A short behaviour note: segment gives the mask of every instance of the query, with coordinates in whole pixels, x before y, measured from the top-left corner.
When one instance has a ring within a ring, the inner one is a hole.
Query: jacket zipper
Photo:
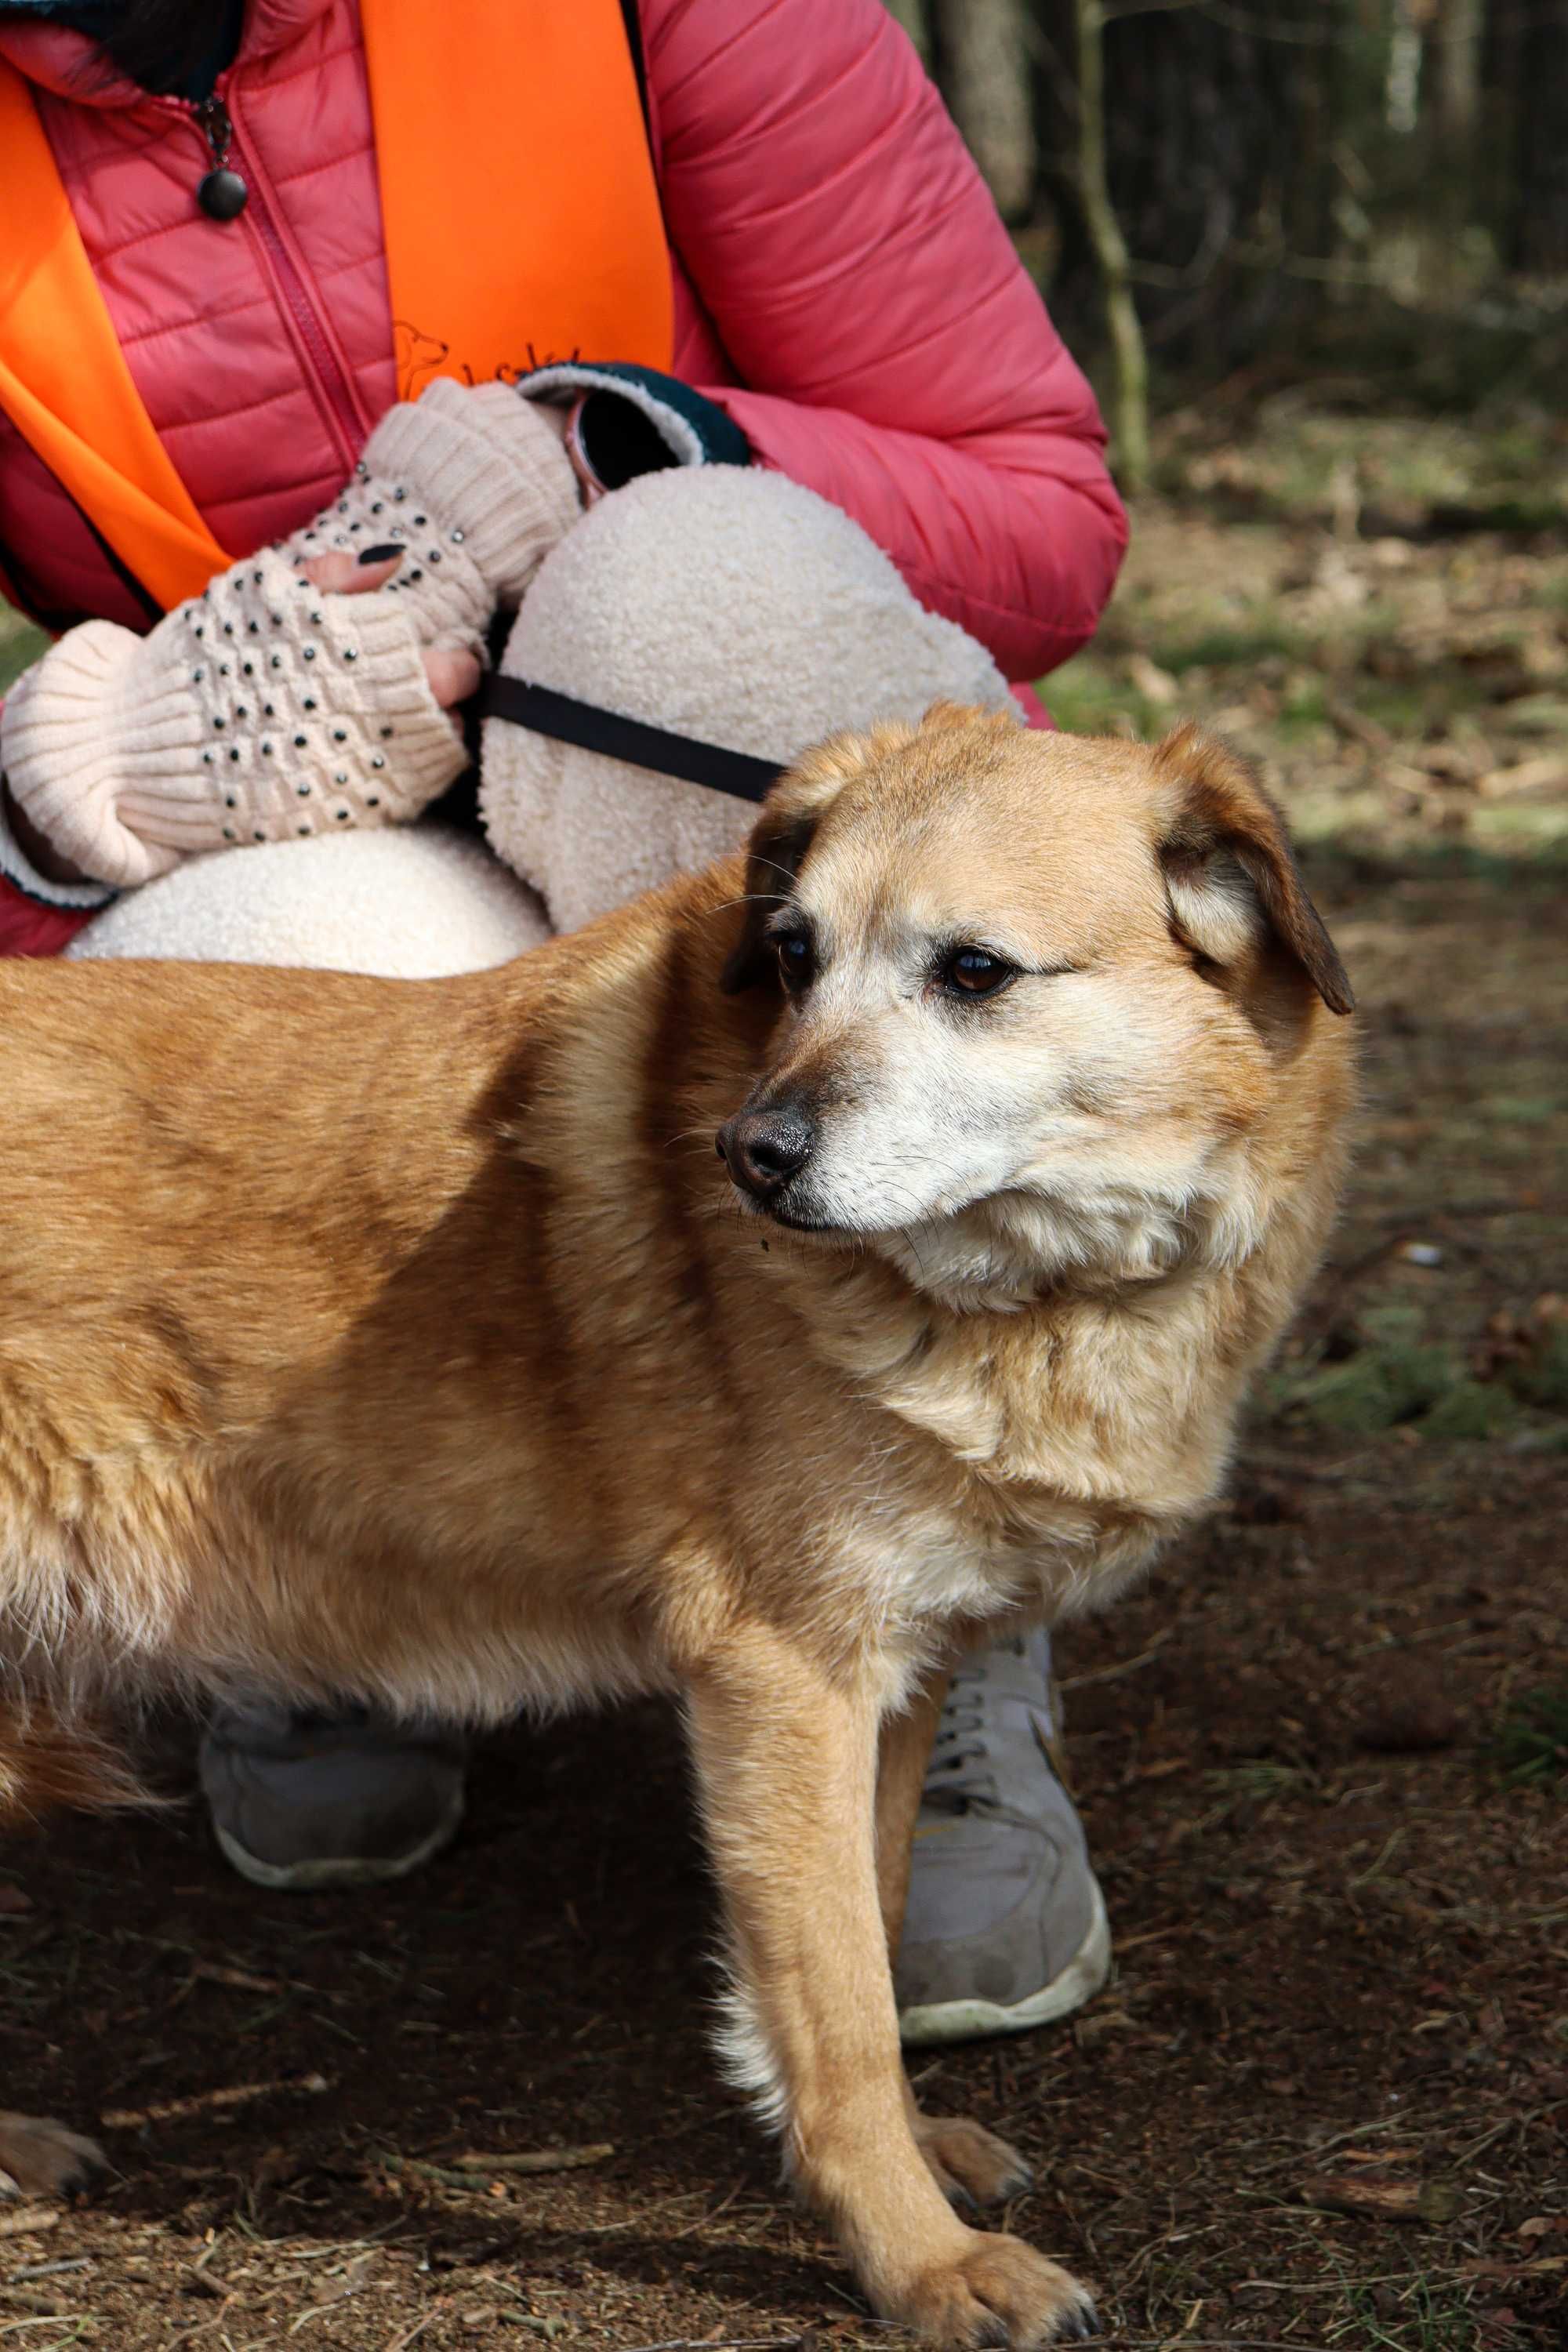
[[[347,379],[272,215],[254,167],[247,169],[246,152],[238,139],[237,127],[221,94],[202,102],[177,101],[201,131],[215,165],[225,164],[246,180],[248,194],[242,217],[251,225],[265,251],[284,301],[294,322],[337,435],[345,472],[353,467],[363,439],[363,430]]]

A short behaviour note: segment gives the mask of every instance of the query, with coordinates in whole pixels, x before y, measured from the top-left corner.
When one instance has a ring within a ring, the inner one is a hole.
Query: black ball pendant
[[[243,211],[248,200],[248,185],[237,172],[227,168],[217,168],[206,173],[200,182],[196,192],[198,204],[208,216],[219,222],[230,222]]]

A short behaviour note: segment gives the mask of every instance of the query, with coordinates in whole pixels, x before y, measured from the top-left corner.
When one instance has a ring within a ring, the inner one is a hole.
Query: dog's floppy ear
[[[781,902],[789,896],[822,816],[845,782],[862,769],[882,736],[895,730],[879,730],[879,740],[852,735],[837,736],[806,752],[770,792],[749,839],[743,916],[741,938],[723,966],[721,984],[726,993],[739,993],[776,975],[776,963],[768,943],[767,923]],[[897,730],[906,739],[912,730]]]
[[[1301,969],[1331,1011],[1345,1015],[1355,1003],[1342,963],[1306,890],[1279,814],[1247,764],[1224,745],[1189,723],[1167,737],[1153,751],[1156,776],[1167,803],[1159,851],[1173,921],[1181,936],[1201,955],[1223,970],[1258,948],[1266,927]]]
[[[741,938],[723,965],[721,985],[726,993],[737,994],[763,982],[776,971],[775,959],[769,947],[766,926],[773,911],[789,892],[807,852],[818,821],[817,812],[773,809],[772,794],[750,835],[745,877],[745,900]]]

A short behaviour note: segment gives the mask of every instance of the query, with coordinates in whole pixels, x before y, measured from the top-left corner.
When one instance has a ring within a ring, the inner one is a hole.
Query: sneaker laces
[[[981,1807],[1001,1811],[1000,1794],[985,1739],[984,1695],[987,1680],[984,1652],[966,1658],[954,1671],[933,1743],[921,1798],[922,1807],[931,1811],[962,1817]],[[1025,1637],[1015,1636],[990,1645],[993,1651],[1005,1650],[1020,1658],[1027,1653]]]
[[[984,1685],[984,1668],[965,1663],[954,1673],[933,1744],[921,1801],[931,1809],[943,1813],[967,1814],[974,1802],[996,1801],[998,1793],[994,1774],[984,1768],[988,1763],[981,1695]]]

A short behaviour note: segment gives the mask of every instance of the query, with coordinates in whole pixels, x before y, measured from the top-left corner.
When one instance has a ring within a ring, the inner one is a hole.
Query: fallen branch
[[[100,2118],[104,2127],[111,2129],[137,2129],[153,2122],[179,2120],[206,2112],[226,2110],[261,2098],[284,2094],[320,2095],[331,2087],[328,2078],[317,2073],[300,2077],[289,2077],[229,2086],[153,2104],[143,2109],[120,2108],[105,2111]]]
[[[668,2339],[660,2343],[630,2347],[630,2352],[794,2352],[803,2340],[799,2335],[789,2338],[685,2339]]]
[[[1463,2192],[1452,2182],[1437,2179],[1424,2181],[1375,2180],[1362,2177],[1320,2177],[1304,2181],[1299,2192],[1301,2202],[1315,2210],[1394,2222],[1420,2221],[1441,2224],[1452,2221],[1464,2205]]]
[[[451,2166],[458,2171],[489,2174],[538,2174],[586,2168],[606,2160],[616,2153],[614,2143],[600,2143],[523,2152],[489,2155],[476,2151],[453,2157]]]
[[[24,2310],[52,2318],[63,2318],[69,2315],[67,2306],[60,2302],[57,2294],[16,2285],[0,2286],[0,2304],[17,2306]]]
[[[483,2176],[468,2171],[461,2171],[451,2166],[440,2166],[426,2160],[402,2157],[391,2151],[378,2151],[371,2161],[395,2175],[409,2175],[472,2194],[482,2194]]]
[[[384,2348],[384,2352],[404,2352],[448,2306],[444,2303],[439,2305],[391,2338]]]
[[[1173,1636],[1173,1629],[1169,1629],[1160,1634],[1151,1645],[1135,1656],[1110,1666],[1093,1670],[1061,1681],[1058,1687],[1064,1694],[1095,1685],[1119,1680],[1139,1670],[1157,1654]]]
[[[192,2267],[187,2275],[190,2286],[200,2293],[225,2304],[238,2299],[243,2300],[240,2289],[224,2275],[213,2269],[197,2264]]]
[[[57,2226],[62,2218],[60,2210],[44,2207],[25,2207],[14,2212],[0,2213],[0,2239],[48,2231]]]

